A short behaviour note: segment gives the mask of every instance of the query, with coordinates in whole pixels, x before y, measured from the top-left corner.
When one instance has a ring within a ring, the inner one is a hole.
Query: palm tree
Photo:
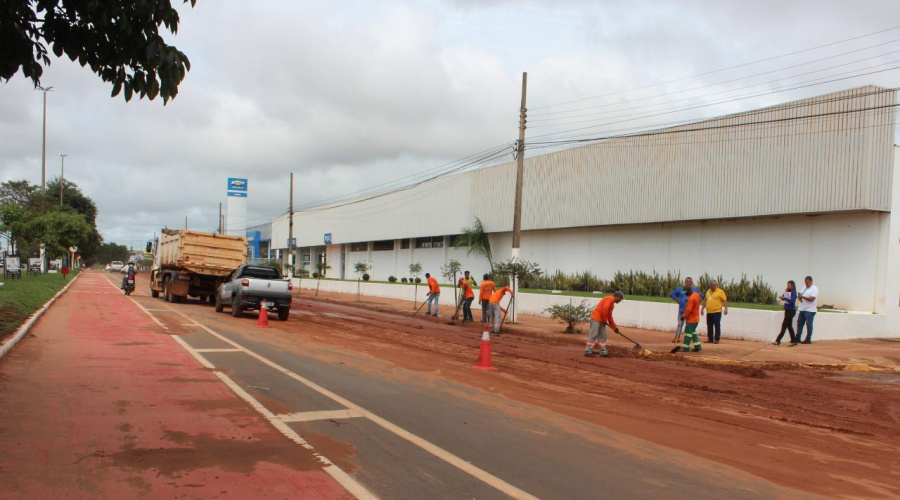
[[[488,235],[484,230],[482,223],[476,216],[473,226],[469,228],[463,228],[461,234],[454,239],[454,247],[467,247],[467,257],[473,254],[480,255],[488,260],[492,276],[494,272],[492,254]]]

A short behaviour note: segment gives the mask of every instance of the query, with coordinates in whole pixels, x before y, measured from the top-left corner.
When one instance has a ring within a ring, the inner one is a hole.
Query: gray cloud
[[[45,72],[44,84],[56,87],[48,97],[48,177],[59,173],[58,152],[68,153],[66,174],[99,203],[101,231],[109,241],[140,242],[162,226],[181,227],[187,214],[192,227],[214,230],[227,176],[236,175],[250,178],[249,220],[261,221],[287,207],[288,172],[295,171],[297,204],[311,203],[407,176],[515,138],[521,70],[529,70],[529,103],[532,108],[673,79],[887,28],[885,19],[898,19],[900,7],[896,2],[624,2],[472,2],[269,2],[264,9],[233,0],[182,9],[182,26],[173,41],[192,58],[192,69],[172,103],[109,99],[109,88],[87,70],[66,60],[55,61]],[[40,182],[41,95],[19,75],[0,89],[0,180],[24,178]],[[833,90],[834,85],[696,111],[692,117],[709,116]],[[663,93],[720,80],[724,75],[662,85],[653,91]],[[866,83],[899,84],[896,73],[841,84],[837,88]],[[795,58],[730,72],[727,76],[742,76],[799,60]],[[641,91],[609,98],[618,101],[649,95]],[[587,101],[558,109],[585,107],[602,101]],[[899,31],[878,37],[882,41],[900,37]],[[555,130],[531,128],[529,135]],[[861,47],[872,40],[862,40],[848,46]],[[676,116],[651,119],[661,123]]]

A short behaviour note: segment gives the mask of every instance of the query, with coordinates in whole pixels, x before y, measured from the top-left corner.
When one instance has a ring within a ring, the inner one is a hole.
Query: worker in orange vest
[[[613,295],[605,297],[600,301],[592,313],[590,319],[590,328],[585,349],[585,357],[595,357],[598,355],[593,352],[594,347],[599,346],[599,355],[603,357],[611,357],[606,349],[607,337],[606,326],[610,326],[616,333],[620,332],[613,318],[613,310],[616,304],[624,300],[624,294],[620,291],[616,291]]]
[[[436,279],[431,277],[430,273],[426,273],[425,275],[429,288],[427,303],[427,310],[426,314],[436,317],[438,316],[438,308],[439,304],[440,288]],[[434,314],[431,313],[432,301],[434,304]]]
[[[463,324],[473,321],[471,306],[475,296],[469,281],[465,277],[461,277],[459,281],[459,285],[461,289],[463,302],[462,306],[463,314]]]
[[[495,291],[491,296],[489,303],[491,315],[491,322],[490,329],[491,333],[499,333],[501,324],[501,312],[500,303],[502,299],[507,292],[512,296],[515,296],[509,286],[504,286],[504,287]]]
[[[496,288],[495,283],[491,280],[491,276],[488,274],[484,274],[482,283],[480,289],[480,300],[482,311],[482,322],[486,324],[490,323],[490,299]]]
[[[682,352],[690,352],[693,346],[693,352],[700,352],[702,349],[698,333],[696,332],[700,319],[700,305],[701,299],[700,294],[687,288],[684,293],[688,295],[683,316],[686,324],[682,348]]]

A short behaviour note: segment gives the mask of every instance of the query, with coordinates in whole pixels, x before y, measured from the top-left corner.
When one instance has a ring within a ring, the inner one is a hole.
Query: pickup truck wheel
[[[173,300],[170,289],[170,283],[167,279],[164,283],[164,300],[167,302],[173,302]]]
[[[221,299],[218,293],[213,297],[213,296],[210,297],[214,299],[215,310],[218,314],[219,313],[223,312],[224,306],[221,301]]]
[[[290,311],[290,307],[285,307],[287,308],[282,308],[278,309],[278,318],[280,321],[284,321],[288,320]]]
[[[240,300],[239,296],[234,296],[232,303],[232,317],[238,317],[242,316],[243,312],[243,308],[241,304],[240,305]]]
[[[207,298],[209,305],[214,305],[216,302],[216,295],[209,295]]]
[[[154,290],[151,289],[151,296],[154,298],[158,298],[160,294],[158,291]]]

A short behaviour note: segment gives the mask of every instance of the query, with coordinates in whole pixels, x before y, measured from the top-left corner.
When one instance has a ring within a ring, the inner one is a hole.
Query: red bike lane
[[[0,362],[0,498],[343,498],[350,496],[323,469],[315,454],[288,439],[182,348],[129,299],[116,290],[102,274],[87,270],[38,322],[27,337]]]

